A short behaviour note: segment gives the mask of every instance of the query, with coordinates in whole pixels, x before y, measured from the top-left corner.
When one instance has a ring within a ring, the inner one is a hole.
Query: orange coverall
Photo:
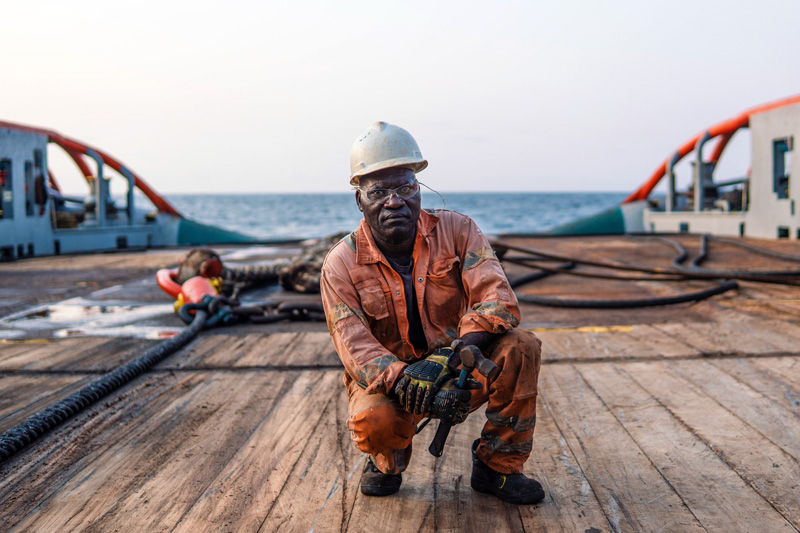
[[[485,423],[477,452],[479,457],[494,470],[507,474],[520,473],[531,451],[535,415],[541,341],[530,332],[516,328],[520,318],[517,300],[487,239],[469,217],[453,211],[439,210],[433,214],[421,211],[413,251],[413,278],[416,300],[427,344],[427,350],[416,350],[410,341],[405,294],[401,276],[393,270],[377,246],[365,221],[331,249],[322,268],[321,290],[329,331],[338,354],[345,367],[344,382],[349,394],[349,416],[347,424],[356,446],[376,459],[376,465],[383,473],[398,473],[405,470],[411,455],[411,443],[419,417],[406,412],[397,402],[391,389],[408,364],[422,359],[435,350],[470,332],[483,331],[502,335],[483,354],[501,368],[499,376],[491,383],[476,371],[472,374],[484,387],[472,391],[471,410],[488,401]]]

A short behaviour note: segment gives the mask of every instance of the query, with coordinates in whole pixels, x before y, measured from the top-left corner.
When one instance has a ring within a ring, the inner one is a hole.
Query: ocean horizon
[[[247,234],[263,240],[281,240],[318,238],[336,233],[355,230],[363,216],[356,206],[353,193],[349,191],[338,193],[311,193],[197,194],[170,194],[165,196],[182,214],[196,221]],[[423,208],[438,209],[444,207],[463,213],[474,219],[484,233],[492,235],[511,233],[539,233],[568,222],[591,215],[619,204],[629,193],[619,192],[441,192],[444,202],[433,192],[423,189]]]

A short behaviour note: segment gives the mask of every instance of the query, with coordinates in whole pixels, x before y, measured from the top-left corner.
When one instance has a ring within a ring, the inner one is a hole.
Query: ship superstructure
[[[26,257],[90,251],[215,243],[243,243],[256,241],[249,236],[196,222],[186,218],[170,203],[134,172],[107,153],[49,130],[4,122],[0,122],[0,260],[11,260]],[[71,197],[61,193],[58,183],[48,167],[48,145],[60,146],[74,162],[87,182],[88,195],[84,197]],[[112,174],[120,177],[124,188],[124,201],[119,204],[111,197],[110,183]],[[145,196],[151,205],[137,207],[134,194],[137,189]]]

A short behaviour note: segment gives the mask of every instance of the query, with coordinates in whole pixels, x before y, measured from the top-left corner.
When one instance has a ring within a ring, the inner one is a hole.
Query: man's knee
[[[416,427],[410,414],[390,403],[384,403],[367,407],[358,412],[351,415],[347,422],[353,441],[360,450],[371,455],[385,453],[389,450],[400,450],[410,446]]]
[[[539,369],[541,358],[541,340],[531,332],[520,328],[515,328],[510,331],[502,335],[492,346],[490,350],[490,357],[492,360],[499,359],[503,359],[503,365],[510,370],[517,369]]]
[[[495,388],[502,390],[501,396],[508,400],[535,397],[538,392],[538,377],[541,364],[541,342],[533,333],[523,329],[515,328],[505,334],[493,344],[489,352],[489,358],[501,368],[501,373],[495,383]]]

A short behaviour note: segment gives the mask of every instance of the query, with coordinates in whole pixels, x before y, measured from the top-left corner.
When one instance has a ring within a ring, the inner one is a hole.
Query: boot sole
[[[471,485],[472,489],[479,492],[493,495],[505,502],[520,505],[527,505],[537,503],[544,499],[545,495],[543,490],[535,492],[531,494],[525,494],[514,496],[507,495],[494,489],[492,486],[479,479],[471,478]]]
[[[369,496],[374,496],[378,497],[391,495],[397,493],[400,489],[399,483],[397,487],[381,487],[367,486],[361,485],[360,489],[363,494]]]

